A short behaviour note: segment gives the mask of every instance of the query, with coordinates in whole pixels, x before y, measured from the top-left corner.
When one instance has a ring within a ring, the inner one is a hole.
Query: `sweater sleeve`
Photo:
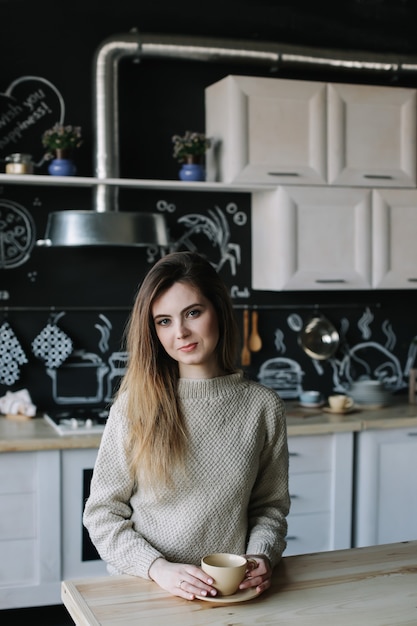
[[[86,503],[83,516],[83,522],[101,558],[106,562],[111,573],[124,573],[149,579],[149,568],[155,560],[163,555],[151,545],[134,529],[131,514],[130,498],[135,487],[135,480],[130,476],[124,442],[127,434],[127,429],[123,414],[116,403],[111,409],[103,435],[92,477],[90,495]]]
[[[265,419],[267,426],[267,436],[260,460],[258,475],[251,494],[248,513],[249,532],[247,548],[247,554],[265,554],[269,559],[273,568],[278,563],[286,546],[287,522],[286,518],[289,512],[290,502],[288,487],[288,471],[289,467],[287,435],[285,412],[285,406],[280,397],[276,396],[271,398],[266,409]]]

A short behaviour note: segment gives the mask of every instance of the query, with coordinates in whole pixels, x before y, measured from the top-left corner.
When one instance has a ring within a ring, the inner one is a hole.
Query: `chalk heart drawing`
[[[0,158],[4,158],[9,155],[16,152],[28,153],[32,155],[35,164],[42,163],[45,151],[41,139],[43,132],[56,123],[64,123],[65,111],[65,103],[58,89],[47,79],[37,76],[23,76],[12,82],[4,93],[0,93]]]

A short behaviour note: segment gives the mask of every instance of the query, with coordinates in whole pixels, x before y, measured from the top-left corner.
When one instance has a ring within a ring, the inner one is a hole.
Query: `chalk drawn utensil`
[[[261,350],[262,346],[262,340],[259,334],[258,329],[258,312],[255,310],[252,311],[251,322],[252,326],[251,329],[251,333],[249,337],[248,344],[249,348],[251,352],[257,352]]]
[[[241,362],[242,366],[249,366],[251,361],[251,356],[250,351],[248,347],[249,329],[249,313],[248,309],[244,309],[243,314],[243,345],[241,355]]]

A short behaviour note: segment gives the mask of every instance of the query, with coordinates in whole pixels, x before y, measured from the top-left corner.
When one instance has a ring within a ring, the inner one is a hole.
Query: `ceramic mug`
[[[322,396],[320,392],[319,391],[311,390],[305,390],[307,391],[303,391],[300,395],[300,402],[304,404],[319,404],[322,400]]]
[[[234,594],[238,589],[240,584],[245,576],[248,560],[244,557],[239,555],[228,553],[215,553],[204,556],[201,560],[201,567],[204,572],[214,579],[214,585],[220,595],[225,596]]]
[[[328,400],[330,408],[336,411],[345,411],[352,407],[353,407],[354,402],[352,398],[348,396],[340,394],[329,396]]]

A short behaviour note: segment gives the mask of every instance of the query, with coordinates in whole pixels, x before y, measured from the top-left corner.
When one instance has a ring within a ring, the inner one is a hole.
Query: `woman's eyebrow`
[[[180,314],[182,314],[191,309],[194,307],[202,307],[203,305],[202,303],[196,302],[197,303],[192,303],[183,308],[180,312]],[[172,317],[170,316],[172,315],[168,314],[159,313],[154,316],[154,319],[161,318],[167,318]]]

